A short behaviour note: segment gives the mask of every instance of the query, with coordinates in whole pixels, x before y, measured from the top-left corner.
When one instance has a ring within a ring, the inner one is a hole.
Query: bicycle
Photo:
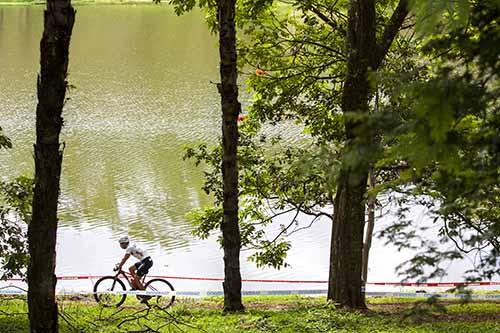
[[[95,301],[105,307],[118,307],[124,303],[127,295],[125,285],[120,277],[121,276],[127,281],[132,291],[133,290],[132,281],[133,278],[131,274],[120,269],[114,276],[105,276],[96,281],[93,289]],[[175,296],[174,289],[171,283],[164,279],[158,278],[151,279],[145,283],[146,275],[144,275],[141,279],[142,284],[146,287],[144,291],[138,290],[134,290],[139,294],[135,296],[148,305],[150,300],[156,300],[156,304],[162,308],[167,308],[173,304],[175,300]],[[150,293],[153,295],[140,295],[141,292]]]

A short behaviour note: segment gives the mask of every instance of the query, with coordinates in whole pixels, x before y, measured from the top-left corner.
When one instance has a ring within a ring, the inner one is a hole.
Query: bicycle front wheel
[[[119,279],[113,276],[106,276],[101,278],[95,283],[94,288],[94,297],[96,301],[100,304],[105,307],[116,307],[120,306],[124,302],[126,298],[126,293],[120,293],[126,290],[124,283]]]
[[[146,283],[145,288],[146,292],[151,292],[158,293],[158,295],[151,296],[151,300],[155,301],[160,308],[167,308],[173,304],[175,300],[175,292],[173,287],[167,280],[161,279],[152,279]]]

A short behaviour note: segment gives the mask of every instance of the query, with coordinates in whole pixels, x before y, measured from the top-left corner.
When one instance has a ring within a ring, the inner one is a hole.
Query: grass
[[[326,303],[324,298],[313,298],[293,296],[267,296],[263,297],[245,297],[244,302],[247,309],[243,314],[225,314],[221,312],[222,298],[207,298],[202,300],[180,299],[168,312],[155,308],[149,309],[136,301],[128,300],[123,307],[116,309],[103,308],[94,303],[91,298],[65,298],[59,300],[61,332],[191,332],[243,332],[247,333],[264,332],[371,332],[428,333],[432,332],[473,333],[500,332],[500,302],[475,302],[462,305],[456,302],[437,304],[420,301],[419,303],[382,298],[371,300],[369,306],[370,310],[363,312],[353,312],[337,309],[332,305]],[[27,305],[24,299],[0,297],[0,332],[28,332]]]

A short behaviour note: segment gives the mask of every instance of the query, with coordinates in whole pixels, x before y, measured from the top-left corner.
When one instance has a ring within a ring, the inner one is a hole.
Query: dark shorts
[[[135,268],[136,266],[137,271],[136,271],[138,276],[142,276],[146,275],[149,271],[153,264],[153,262],[150,257],[147,257],[134,264]]]

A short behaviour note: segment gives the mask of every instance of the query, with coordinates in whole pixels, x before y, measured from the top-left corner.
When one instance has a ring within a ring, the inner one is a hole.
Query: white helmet
[[[125,237],[121,237],[119,240],[119,243],[122,244],[130,243],[129,242],[129,238],[127,236],[123,236]]]

